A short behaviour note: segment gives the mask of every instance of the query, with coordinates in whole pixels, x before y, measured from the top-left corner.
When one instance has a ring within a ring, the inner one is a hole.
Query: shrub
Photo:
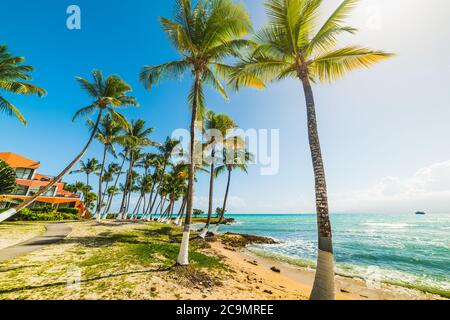
[[[61,208],[57,210],[57,212],[62,213],[70,214],[74,215],[78,215],[79,210],[75,208]]]
[[[81,220],[77,215],[69,213],[44,212],[36,212],[35,210],[31,210],[27,208],[25,208],[11,218],[11,221],[52,221],[75,220]]]
[[[52,206],[43,206],[41,207],[37,207],[31,208],[29,209],[33,212],[42,213],[49,213],[54,212],[54,210]]]

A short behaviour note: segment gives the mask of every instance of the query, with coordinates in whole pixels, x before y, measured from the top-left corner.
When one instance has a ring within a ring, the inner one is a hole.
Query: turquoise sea
[[[341,275],[386,282],[440,294],[450,298],[450,214],[429,214],[424,216],[412,214],[334,214],[332,218],[336,264],[336,272]],[[316,216],[312,214],[292,215],[227,215],[237,220],[235,224],[221,227],[220,232],[233,232],[272,237],[281,243],[276,245],[260,245],[249,248],[255,253],[305,267],[314,267],[317,250]]]

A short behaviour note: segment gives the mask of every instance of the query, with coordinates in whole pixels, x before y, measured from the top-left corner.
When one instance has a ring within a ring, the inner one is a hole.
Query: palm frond
[[[9,115],[10,116],[15,116],[22,124],[26,125],[27,122],[19,110],[13,105],[4,98],[1,95],[0,98],[0,111],[5,113]]]
[[[356,69],[367,68],[376,63],[393,56],[393,54],[354,46],[350,46],[332,51],[326,53],[314,59],[309,67],[310,74],[321,81],[326,83],[341,78],[347,73]]]
[[[184,60],[180,60],[163,64],[156,66],[145,66],[142,70],[140,74],[140,80],[144,85],[147,90],[150,90],[154,86],[158,84],[163,80],[166,79],[181,78],[186,71],[191,67],[190,63]]]

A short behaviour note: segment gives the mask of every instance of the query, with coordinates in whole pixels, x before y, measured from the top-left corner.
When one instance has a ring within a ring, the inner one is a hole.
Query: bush
[[[81,220],[76,214],[67,213],[47,212],[36,212],[35,209],[31,210],[27,208],[25,208],[15,215],[9,220],[14,221],[53,221],[76,220]]]
[[[70,214],[74,215],[78,215],[79,210],[75,208],[61,208],[57,210],[57,212],[62,213]]]
[[[54,210],[52,206],[43,206],[41,207],[37,207],[31,208],[29,209],[33,212],[40,213],[49,213],[54,212]]]

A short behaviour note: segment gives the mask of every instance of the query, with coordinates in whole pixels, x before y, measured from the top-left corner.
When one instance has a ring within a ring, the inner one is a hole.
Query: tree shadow
[[[131,275],[151,273],[164,272],[168,272],[172,270],[174,266],[169,267],[146,270],[135,271],[113,274],[104,276],[100,276],[82,280],[79,281],[80,284],[85,283],[102,280],[114,278],[122,276]],[[39,285],[32,285],[8,289],[0,290],[0,294],[14,293],[15,292],[40,289],[47,288],[51,288],[61,286],[65,286],[69,284],[66,280],[57,282]]]

